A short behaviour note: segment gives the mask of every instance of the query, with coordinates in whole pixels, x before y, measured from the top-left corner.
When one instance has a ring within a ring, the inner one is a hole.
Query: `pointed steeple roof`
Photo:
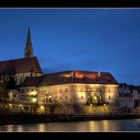
[[[28,32],[27,39],[26,46],[31,45],[32,46],[31,38],[30,27],[28,28]]]
[[[32,46],[31,35],[30,28],[28,28],[27,41],[26,42],[25,53],[25,57],[32,57],[33,55],[33,50]]]

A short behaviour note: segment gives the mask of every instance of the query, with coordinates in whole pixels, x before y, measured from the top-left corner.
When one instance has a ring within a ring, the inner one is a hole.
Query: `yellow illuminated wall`
[[[93,95],[91,96],[97,95],[101,96],[103,100],[109,103],[113,104],[118,102],[118,85],[96,84],[80,84],[74,83],[76,84],[71,83],[73,84],[65,84],[49,86],[42,86],[37,88],[38,101],[41,101],[42,99],[42,103],[46,103],[46,102],[50,95],[51,96],[51,100],[52,102],[56,101],[58,103],[62,103],[81,104],[86,104],[87,100],[88,93],[89,94]]]

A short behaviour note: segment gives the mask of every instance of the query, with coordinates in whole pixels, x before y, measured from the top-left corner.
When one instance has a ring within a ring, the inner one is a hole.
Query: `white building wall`
[[[116,103],[118,100],[118,86],[116,85],[91,84],[81,84],[74,83],[70,84],[55,85],[49,86],[43,86],[39,87],[36,89],[37,93],[38,102],[41,104],[46,103],[47,99],[51,97],[51,101],[53,102],[55,101],[58,103],[63,104],[67,103],[72,104],[78,104],[85,105],[87,102],[88,95],[91,94],[92,96],[95,95],[100,95],[102,96],[104,101],[110,103]],[[29,92],[31,94],[33,87],[28,87],[30,88],[25,88],[24,87],[25,93],[26,91],[29,96]]]

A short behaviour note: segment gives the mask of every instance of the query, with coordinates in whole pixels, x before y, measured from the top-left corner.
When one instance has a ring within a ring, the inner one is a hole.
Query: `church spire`
[[[33,50],[32,46],[31,37],[30,28],[28,28],[28,32],[26,46],[24,52],[26,58],[32,57],[33,55]]]

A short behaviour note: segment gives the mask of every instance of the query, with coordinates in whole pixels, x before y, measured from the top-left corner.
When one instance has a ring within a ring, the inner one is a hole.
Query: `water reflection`
[[[129,119],[127,120],[104,120],[92,121],[70,122],[48,123],[32,124],[14,125],[4,125],[0,127],[0,131],[17,132],[24,132],[22,131],[31,132],[47,132],[51,131],[55,132],[70,131],[91,132],[100,132],[105,131],[103,132],[116,131],[140,131],[140,119]]]

